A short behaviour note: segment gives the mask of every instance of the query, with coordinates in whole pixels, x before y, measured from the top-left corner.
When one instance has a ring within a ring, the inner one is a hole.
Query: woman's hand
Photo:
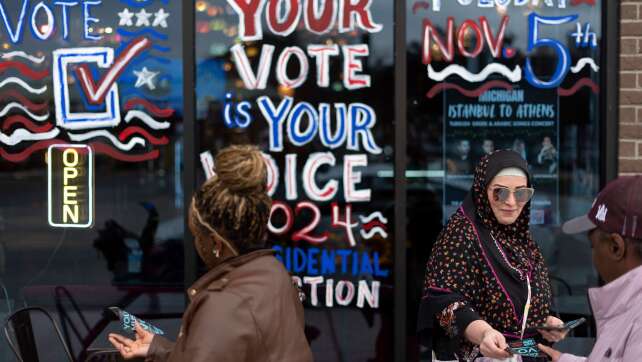
[[[132,340],[119,334],[109,334],[109,340],[114,347],[118,349],[123,358],[128,359],[139,357],[146,357],[148,353],[150,345],[153,339],[154,334],[144,329],[135,321],[135,326],[136,340]]]
[[[472,343],[480,346],[480,351],[485,357],[501,359],[507,358],[511,356],[511,354],[505,350],[508,346],[506,342],[505,337],[486,322],[482,320],[475,320],[469,324],[464,332],[466,339]]]
[[[494,329],[491,328],[486,330],[483,334],[482,339],[480,346],[480,351],[482,355],[486,357],[500,359],[508,358],[512,355],[505,350],[508,346],[506,342],[505,338],[501,333]]]
[[[539,333],[548,341],[553,343],[558,342],[565,338],[568,332],[567,330],[553,330],[549,331],[543,330],[538,330]],[[555,327],[564,325],[563,321],[553,316],[548,316],[545,325]]]
[[[562,354],[562,353],[550,347],[542,345],[543,344],[538,344],[538,348],[543,352],[549,356],[551,358],[552,362],[558,362]]]

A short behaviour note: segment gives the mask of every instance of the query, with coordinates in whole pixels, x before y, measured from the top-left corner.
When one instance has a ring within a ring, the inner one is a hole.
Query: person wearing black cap
[[[540,349],[551,357],[554,362],[580,362],[615,361],[630,362],[642,360],[642,176],[619,177],[611,182],[599,194],[588,214],[566,222],[563,226],[564,233],[573,234],[587,232],[591,243],[593,262],[599,274],[607,284],[602,287],[588,290],[591,304],[597,324],[597,341],[588,358],[561,353],[549,347],[539,345]]]

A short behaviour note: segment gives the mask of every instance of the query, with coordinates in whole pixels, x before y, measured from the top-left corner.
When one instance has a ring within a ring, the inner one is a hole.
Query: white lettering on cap
[[[596,216],[596,219],[604,223],[608,212],[608,210],[605,204],[603,204],[599,206]]]

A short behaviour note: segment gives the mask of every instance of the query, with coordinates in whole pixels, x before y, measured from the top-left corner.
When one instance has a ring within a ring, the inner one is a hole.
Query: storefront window
[[[459,1],[407,2],[408,98],[408,194],[409,236],[413,250],[409,255],[409,299],[421,293],[422,270],[440,227],[439,219],[445,221],[454,212],[470,189],[475,165],[483,155],[498,149],[513,149],[528,161],[536,192],[532,204],[531,219],[532,231],[549,265],[555,293],[554,310],[566,317],[570,314],[591,315],[585,296],[587,288],[598,283],[590,258],[590,249],[585,236],[571,237],[561,234],[560,222],[588,211],[599,186],[600,128],[600,48],[602,40],[601,2],[535,1],[476,1]],[[409,310],[409,324],[414,323],[414,314]],[[430,224],[424,220],[430,214]]]
[[[603,127],[603,2],[558,0],[460,0],[406,1],[405,22],[391,0],[199,0],[195,2],[139,0],[20,1],[0,2],[0,183],[4,187],[0,204],[0,318],[24,305],[40,305],[53,312],[76,356],[83,357],[88,348],[107,346],[106,332],[120,329],[102,311],[112,304],[151,321],[175,339],[185,305],[185,286],[206,269],[196,264],[184,223],[186,194],[212,176],[215,153],[227,145],[248,143],[260,146],[269,170],[269,192],[274,201],[270,223],[270,246],[305,293],[306,330],[316,361],[392,361],[406,346],[393,346],[395,333],[407,333],[407,361],[421,358],[414,334],[426,263],[439,231],[470,189],[475,165],[484,154],[500,149],[515,149],[529,162],[536,192],[532,204],[531,230],[549,265],[555,296],[553,309],[565,319],[591,314],[586,298],[586,288],[598,284],[586,236],[569,237],[559,231],[562,221],[586,212],[600,186],[600,167],[605,163]],[[395,93],[395,71],[406,71],[407,119],[394,120],[400,101]],[[395,225],[395,191],[404,176],[407,182],[406,225]],[[394,173],[395,146],[407,149],[406,175]],[[407,296],[395,298],[394,275],[401,279],[406,267]],[[185,29],[195,30],[195,62],[191,62],[191,46],[182,46]],[[195,120],[183,109],[193,85],[196,98]],[[392,316],[396,303],[405,304],[406,330]],[[394,264],[396,242],[406,246],[405,265]],[[590,324],[575,331],[575,337],[594,337]],[[406,142],[394,143],[400,125],[407,126]],[[406,41],[396,45],[394,39],[399,29],[405,29]],[[406,65],[395,61],[395,48],[407,55]],[[183,24],[183,8],[196,16]],[[0,360],[10,359],[3,339]],[[58,355],[41,355],[41,360],[60,360]],[[194,70],[196,84],[182,74]]]
[[[238,143],[257,143],[263,150],[270,169],[270,190],[274,203],[270,226],[270,241],[279,258],[302,286],[306,295],[306,330],[317,361],[392,360],[392,325],[393,196],[394,104],[393,79],[393,3],[389,1],[355,2],[339,1],[301,1],[261,2],[225,1],[197,1],[197,80],[199,143],[204,170],[200,176],[203,180],[211,166],[211,155],[226,145]]]
[[[105,1],[10,1],[1,3],[0,47],[2,72],[0,80],[0,183],[3,189],[0,204],[0,283],[4,292],[0,295],[0,314],[4,317],[9,311],[28,305],[42,306],[53,312],[76,356],[82,356],[87,348],[108,345],[103,330],[109,322],[102,309],[113,304],[140,316],[160,316],[181,313],[184,307],[183,268],[183,200],[181,180],[182,142],[182,89],[181,2]],[[173,335],[179,324],[159,321],[159,325]],[[61,356],[39,351],[41,360],[62,360]],[[9,349],[2,338],[1,359],[9,358]]]

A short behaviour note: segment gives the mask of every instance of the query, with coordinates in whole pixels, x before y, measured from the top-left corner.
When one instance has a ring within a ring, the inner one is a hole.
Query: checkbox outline
[[[53,52],[53,75],[54,97],[56,109],[56,123],[59,127],[72,130],[100,128],[105,127],[117,127],[121,121],[118,90],[118,85],[115,81],[110,88],[105,103],[106,108],[105,112],[70,112],[69,84],[67,80],[69,76],[68,67],[73,64],[80,64],[95,63],[100,68],[107,68],[114,63],[114,49],[106,47],[90,47],[86,48],[70,48],[58,49]]]

